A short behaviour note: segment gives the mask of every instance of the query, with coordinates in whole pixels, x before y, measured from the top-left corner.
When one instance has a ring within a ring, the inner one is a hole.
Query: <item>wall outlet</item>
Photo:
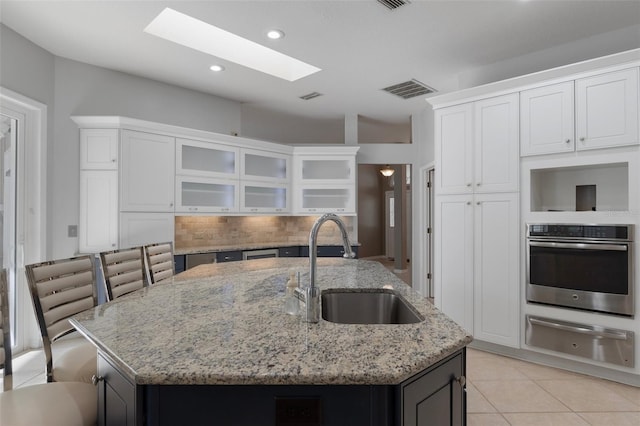
[[[68,237],[77,237],[77,225],[69,225],[68,228]]]

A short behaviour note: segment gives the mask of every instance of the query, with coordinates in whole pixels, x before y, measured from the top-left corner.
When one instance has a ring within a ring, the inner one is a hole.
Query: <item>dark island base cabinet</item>
[[[466,424],[465,348],[457,352],[397,386],[341,386],[335,385],[301,386],[276,385],[272,386],[209,386],[203,385],[135,386],[121,374],[101,355],[99,359],[99,373],[103,378],[99,388],[100,402],[99,407],[100,425],[212,425],[289,426],[293,425],[318,426],[322,425],[343,426],[457,426]]]

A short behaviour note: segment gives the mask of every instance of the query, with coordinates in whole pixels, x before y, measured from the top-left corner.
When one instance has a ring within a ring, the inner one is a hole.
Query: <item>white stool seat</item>
[[[71,339],[62,339],[57,341],[52,344],[53,362],[53,378],[55,382],[75,381],[91,383],[93,376],[97,374],[97,348],[82,336],[79,336]]]
[[[0,393],[0,424],[4,426],[46,426],[55,426],[94,425],[97,418],[97,387],[91,384],[76,382],[57,382],[30,386]]]

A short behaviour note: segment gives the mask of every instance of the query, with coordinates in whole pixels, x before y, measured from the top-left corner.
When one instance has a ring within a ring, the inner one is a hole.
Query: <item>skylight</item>
[[[202,21],[169,8],[165,8],[144,30],[145,32],[170,41],[264,73],[290,81],[294,81],[320,71],[321,69],[281,53]]]

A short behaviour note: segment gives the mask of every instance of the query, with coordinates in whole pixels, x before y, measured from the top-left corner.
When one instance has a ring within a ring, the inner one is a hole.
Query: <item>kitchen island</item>
[[[464,389],[465,347],[473,338],[379,263],[365,260],[318,259],[317,283],[320,288],[391,288],[408,302],[425,320],[415,324],[340,324],[321,320],[316,325],[303,322],[300,317],[284,314],[285,286],[290,274],[300,272],[303,285],[308,279],[308,258],[272,258],[221,264],[200,265],[163,282],[77,315],[71,321],[98,349],[100,420],[106,424],[226,424],[243,425],[302,424],[361,425],[423,424],[433,406],[456,422],[464,422]]]

